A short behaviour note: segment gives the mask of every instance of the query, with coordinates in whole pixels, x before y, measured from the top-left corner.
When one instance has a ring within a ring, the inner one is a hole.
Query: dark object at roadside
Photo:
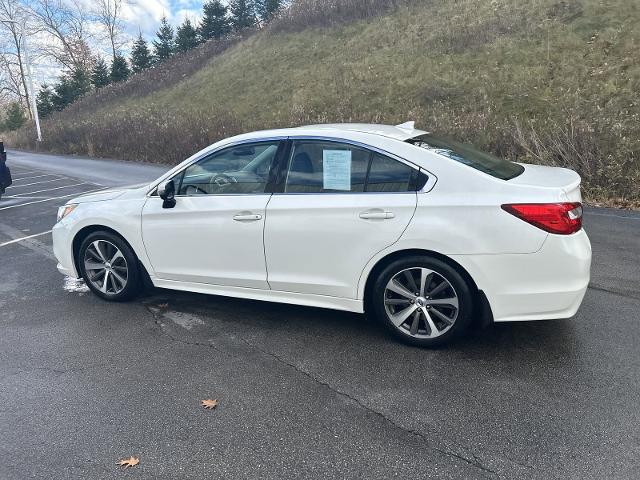
[[[4,193],[6,188],[12,184],[12,179],[11,174],[9,169],[6,165],[6,161],[7,155],[4,149],[4,143],[0,141],[0,200]]]

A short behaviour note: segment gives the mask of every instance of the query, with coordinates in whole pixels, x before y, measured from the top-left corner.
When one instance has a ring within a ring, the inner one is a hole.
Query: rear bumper
[[[569,236],[549,235],[540,250],[534,254],[512,255],[456,255],[451,257],[465,268],[488,299],[495,322],[519,321],[570,318],[576,314],[582,302],[590,281],[591,246],[585,231],[581,231]]]

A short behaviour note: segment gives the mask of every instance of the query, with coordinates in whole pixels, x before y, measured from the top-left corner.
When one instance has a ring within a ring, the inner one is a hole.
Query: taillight
[[[577,232],[582,228],[582,217],[583,211],[581,203],[552,203],[550,204],[508,204],[502,205],[502,209],[515,216],[547,232],[556,234],[567,235]]]

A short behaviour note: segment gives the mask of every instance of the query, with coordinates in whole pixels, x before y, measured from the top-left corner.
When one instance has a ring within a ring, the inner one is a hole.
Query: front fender
[[[139,260],[149,272],[153,271],[145,250],[141,233],[141,212],[147,197],[137,199],[117,199],[101,202],[82,203],[69,215],[56,225],[53,230],[54,242],[54,252],[60,263],[68,270],[72,266],[72,272],[78,274],[74,261],[74,241],[79,234],[88,229],[94,230],[101,227],[115,231],[119,235],[130,245]],[[71,258],[72,265],[68,265]]]

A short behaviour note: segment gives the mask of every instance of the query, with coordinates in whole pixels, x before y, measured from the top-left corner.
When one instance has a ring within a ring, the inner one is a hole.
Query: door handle
[[[249,222],[261,220],[263,218],[261,214],[248,214],[242,213],[234,216],[233,219],[234,221],[243,222]]]
[[[393,212],[385,211],[368,211],[360,213],[359,218],[366,220],[378,220],[391,219],[395,218],[395,214]]]

